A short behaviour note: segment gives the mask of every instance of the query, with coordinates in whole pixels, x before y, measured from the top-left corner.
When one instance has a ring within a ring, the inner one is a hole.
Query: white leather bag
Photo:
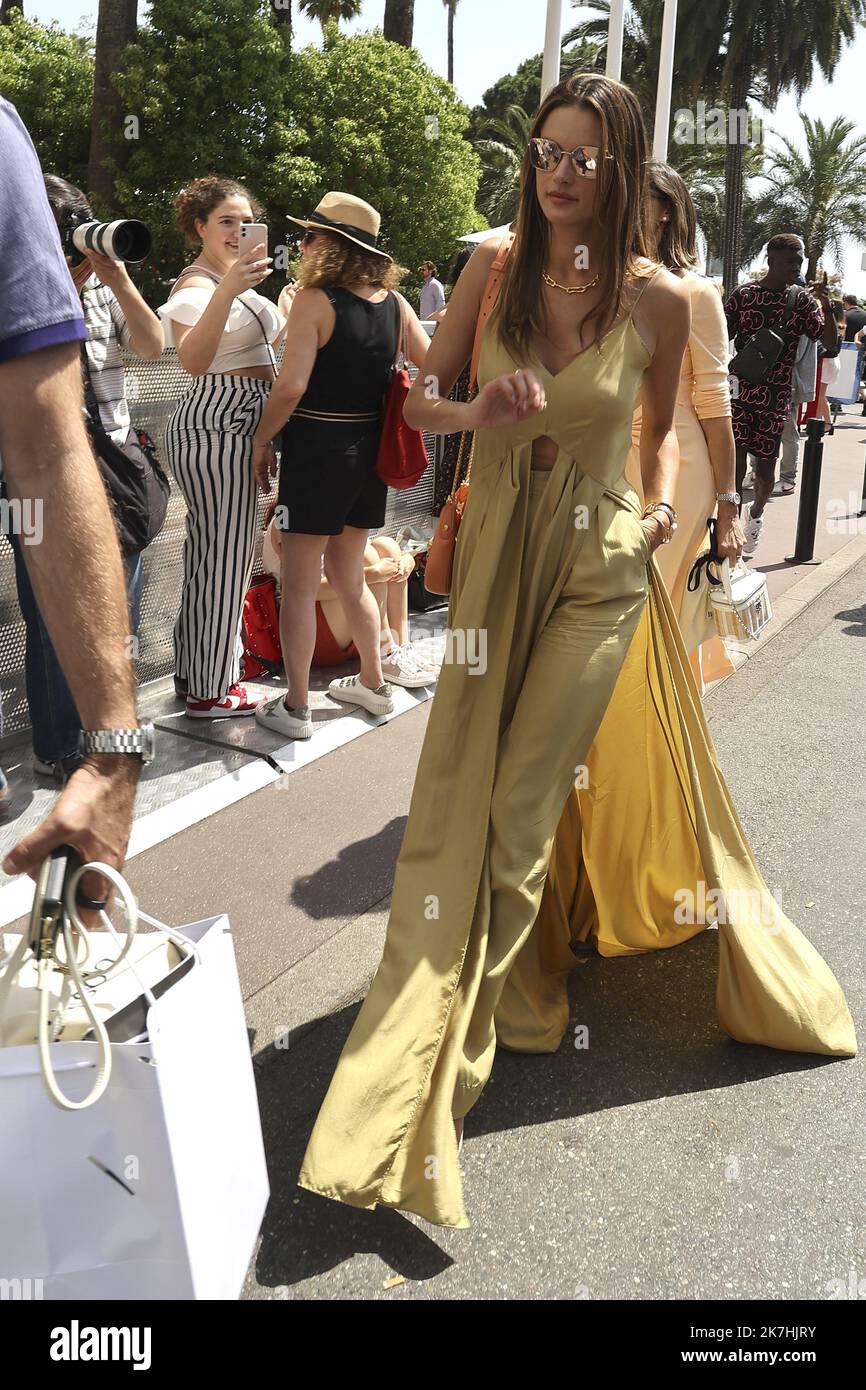
[[[741,641],[757,638],[772,618],[772,609],[765,574],[749,568],[741,558],[733,571],[727,558],[718,566],[721,588],[714,586],[709,592],[709,606],[719,635]]]

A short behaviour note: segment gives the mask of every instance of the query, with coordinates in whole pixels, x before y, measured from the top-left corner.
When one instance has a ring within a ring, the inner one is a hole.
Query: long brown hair
[[[561,106],[580,105],[596,113],[601,124],[595,216],[607,235],[601,239],[600,273],[601,298],[583,322],[599,319],[596,344],[601,353],[601,338],[617,316],[625,277],[645,278],[658,267],[650,258],[646,230],[648,140],[640,106],[633,92],[620,81],[592,72],[573,73],[551,90],[534,117],[529,140],[538,136],[549,114]],[[502,290],[493,315],[498,337],[516,360],[528,361],[532,337],[543,334],[546,326],[541,277],[548,256],[550,228],[537,196],[535,179],[527,148],[523,156],[515,242],[507,263]]]
[[[663,161],[650,160],[647,166],[650,194],[661,200],[669,214],[669,221],[659,229],[657,259],[670,270],[690,270],[700,261],[696,250],[697,219],[694,203],[687,186],[678,172]]]

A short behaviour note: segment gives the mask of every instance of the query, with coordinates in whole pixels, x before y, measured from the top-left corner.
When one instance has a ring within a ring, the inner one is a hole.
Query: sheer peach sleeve
[[[691,294],[692,327],[689,342],[694,377],[693,404],[699,420],[731,416],[730,388],[728,379],[729,341],[727,324],[723,307],[717,288],[711,281],[697,279]]]

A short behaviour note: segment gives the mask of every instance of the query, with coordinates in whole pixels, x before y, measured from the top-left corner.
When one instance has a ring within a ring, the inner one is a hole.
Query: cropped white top
[[[221,374],[231,371],[265,368],[272,364],[267,345],[276,339],[286,322],[273,303],[253,290],[247,290],[233,300],[216,354],[207,369],[208,374]],[[167,302],[156,310],[164,324],[167,348],[175,346],[172,322],[193,325],[200,319],[213,295],[215,286],[223,277],[196,265],[188,273],[202,274],[213,280],[214,284],[209,286],[187,286],[176,289]]]

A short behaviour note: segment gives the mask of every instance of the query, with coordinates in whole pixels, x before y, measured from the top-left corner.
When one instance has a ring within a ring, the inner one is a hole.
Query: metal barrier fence
[[[143,556],[144,577],[137,668],[140,685],[168,676],[173,670],[172,634],[180,598],[182,578],[182,549],[185,532],[186,505],[173,478],[165,526]],[[22,733],[30,724],[24,681],[25,630],[18,605],[13,556],[7,539],[0,536],[0,689],[2,693],[4,738]],[[165,427],[190,382],[173,351],[165,352],[159,360],[145,363],[124,353],[128,399],[132,421],[153,436],[165,471],[171,476],[164,446]],[[399,492],[389,491],[385,524],[381,531],[393,536],[405,524],[420,520],[432,510],[435,471],[440,458],[438,438],[425,434],[428,454],[434,464],[414,487]],[[258,508],[259,522],[263,520],[266,499],[260,498]],[[259,571],[261,544],[259,539],[255,568]]]

